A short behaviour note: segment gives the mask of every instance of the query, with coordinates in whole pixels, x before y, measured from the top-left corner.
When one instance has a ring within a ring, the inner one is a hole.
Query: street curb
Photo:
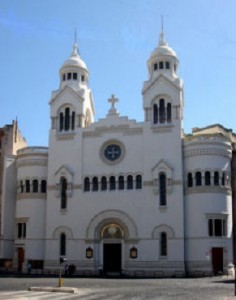
[[[53,292],[70,293],[78,293],[78,289],[77,288],[65,287],[31,287],[27,290],[31,291],[35,291],[39,292],[37,291],[48,292]]]

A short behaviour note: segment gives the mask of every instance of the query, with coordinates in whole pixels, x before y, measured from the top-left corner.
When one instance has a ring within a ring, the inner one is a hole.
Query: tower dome
[[[177,56],[175,52],[172,48],[168,46],[167,42],[165,40],[164,34],[165,33],[161,32],[159,41],[158,45],[151,54],[151,57],[166,56],[171,56],[177,58]]]
[[[76,41],[75,41],[73,45],[73,49],[71,54],[69,58],[65,60],[60,70],[60,75],[61,83],[60,88],[62,88],[66,85],[69,85],[74,87],[75,88],[80,88],[85,84],[87,84],[89,75],[87,67],[85,63],[81,58],[78,51],[78,47]]]
[[[80,57],[79,53],[78,52],[78,48],[76,43],[74,43],[73,48],[73,50],[70,57],[64,62],[61,68],[61,70],[68,67],[77,67],[81,68],[85,70],[87,70],[87,67],[85,63]]]
[[[163,31],[160,34],[159,42],[158,45],[151,54],[147,64],[148,64],[148,67],[150,78],[158,74],[163,73],[167,76],[170,77],[177,77],[176,73],[179,61],[175,52],[172,48],[168,46],[167,42],[165,41],[165,37]]]

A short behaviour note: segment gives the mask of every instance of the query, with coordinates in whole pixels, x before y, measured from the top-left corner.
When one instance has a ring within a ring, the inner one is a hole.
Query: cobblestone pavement
[[[187,279],[110,279],[88,278],[65,278],[63,286],[66,286],[78,288],[78,294],[39,292],[29,292],[27,288],[34,286],[57,286],[58,282],[58,278],[14,277],[0,277],[0,299],[57,299],[61,300],[65,299],[98,300],[115,300],[122,299],[129,300],[156,299],[163,300],[167,299],[178,300],[196,300],[200,299],[209,300],[226,300],[236,299],[234,296],[234,282],[232,279],[225,277],[201,278]]]

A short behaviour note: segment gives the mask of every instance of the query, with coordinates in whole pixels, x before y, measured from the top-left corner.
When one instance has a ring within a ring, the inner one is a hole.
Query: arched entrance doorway
[[[105,225],[102,230],[101,232],[101,236],[103,251],[103,270],[106,275],[117,275],[121,273],[122,267],[122,247],[124,236],[124,232],[120,225],[114,223],[110,223],[112,224]]]

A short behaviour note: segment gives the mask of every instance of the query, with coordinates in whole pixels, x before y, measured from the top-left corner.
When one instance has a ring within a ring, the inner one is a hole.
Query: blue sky
[[[10,123],[17,117],[21,131],[30,146],[47,146],[50,123],[49,103],[51,91],[59,88],[59,70],[65,59],[70,56],[74,39],[74,29],[77,28],[77,38],[81,57],[86,63],[90,73],[89,84],[95,100],[96,120],[105,116],[110,106],[106,100],[114,93],[119,99],[118,108],[120,114],[139,121],[143,121],[142,97],[141,93],[143,82],[148,79],[146,63],[151,53],[157,45],[161,28],[161,15],[164,15],[164,30],[167,42],[176,52],[180,61],[179,75],[184,81],[184,94],[185,102],[183,127],[186,133],[190,133],[193,127],[202,127],[217,123],[236,131],[235,103],[236,99],[236,0],[85,0],[0,0],[0,63],[1,67],[0,78],[0,98],[1,104],[0,127]]]

